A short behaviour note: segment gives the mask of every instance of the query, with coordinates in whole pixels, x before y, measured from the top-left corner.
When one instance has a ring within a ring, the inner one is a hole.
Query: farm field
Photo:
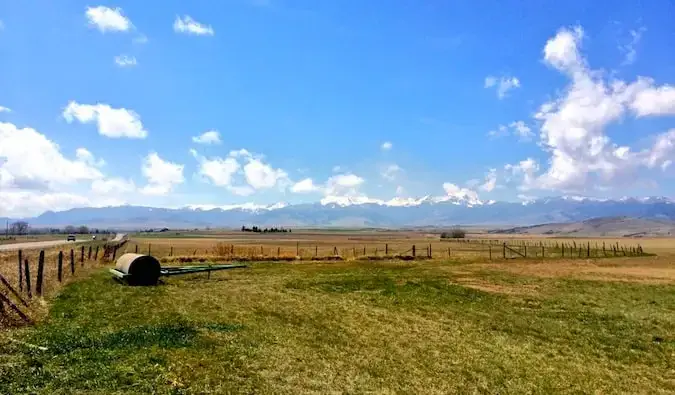
[[[278,247],[294,256],[299,243],[311,256],[317,246],[329,254],[335,248],[349,250],[354,243],[372,250],[388,243],[393,250],[407,250],[411,244],[430,245],[434,251],[451,244],[451,255],[418,261],[351,259],[336,261],[249,262],[249,268],[170,278],[157,287],[128,287],[113,281],[101,263],[86,262],[66,287],[52,290],[42,302],[44,312],[37,325],[0,331],[0,393],[388,393],[588,393],[672,393],[675,389],[675,250],[670,239],[545,239],[548,243],[637,244],[657,256],[555,259],[486,259],[462,251],[461,242],[445,242],[420,233],[354,232],[302,232],[279,235],[244,235],[234,232],[207,237],[133,238],[123,249],[150,248],[156,256],[185,255],[196,249],[204,256],[222,242],[244,250],[262,247],[276,254]],[[0,259],[0,273],[16,269],[15,259]],[[535,245],[540,239],[521,240]]]

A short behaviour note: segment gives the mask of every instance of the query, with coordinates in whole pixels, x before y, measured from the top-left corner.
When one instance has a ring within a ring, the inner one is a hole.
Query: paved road
[[[0,245],[0,252],[5,251],[10,251],[22,249],[39,249],[52,247],[61,245],[70,244],[77,244],[85,242],[90,240],[69,241],[63,240],[55,240],[51,241],[29,242],[9,244]],[[117,234],[112,241],[121,241],[127,234]]]

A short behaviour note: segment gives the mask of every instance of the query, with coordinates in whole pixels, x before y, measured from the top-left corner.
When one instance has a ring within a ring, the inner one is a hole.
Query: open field
[[[473,234],[467,240],[441,240],[438,234],[408,231],[352,231],[339,232],[325,231],[296,231],[292,233],[274,233],[266,234],[243,232],[172,232],[131,235],[132,243],[128,244],[127,251],[134,251],[137,244],[139,252],[150,252],[159,256],[171,255],[213,255],[219,244],[234,246],[236,250],[245,255],[275,256],[328,257],[337,254],[349,259],[367,256],[406,254],[411,254],[414,245],[419,256],[426,255],[430,245],[432,258],[485,259],[503,257],[503,252],[500,246],[505,242],[510,246],[525,252],[521,244],[527,244],[529,251],[529,257],[541,257],[541,243],[546,246],[544,255],[548,257],[562,257],[560,246],[565,242],[569,258],[571,252],[570,247],[574,246],[574,255],[578,257],[581,246],[590,243],[591,256],[613,256],[612,245],[618,244],[622,247],[636,247],[640,245],[646,253],[667,254],[675,254],[675,239],[663,238],[566,238],[557,237]],[[601,251],[603,244],[607,247],[605,253]],[[507,257],[515,255],[508,251]],[[586,256],[585,249],[581,255]]]
[[[240,253],[259,249],[294,256],[298,247],[310,255],[366,246],[368,255],[387,244],[395,253],[416,244],[441,251],[434,259],[419,261],[372,261],[351,259],[333,262],[253,262],[245,269],[169,278],[161,286],[140,288],[121,285],[112,280],[101,262],[78,263],[76,274],[35,302],[39,320],[36,325],[0,331],[0,393],[364,393],[580,393],[672,393],[675,389],[675,243],[669,239],[593,239],[511,238],[491,236],[511,243],[574,243],[639,244],[653,256],[582,259],[541,258],[488,260],[465,251],[462,243],[443,241],[415,232],[294,232],[286,235],[230,233],[134,238],[123,249],[150,248],[155,256],[198,254],[213,257],[219,243],[234,245]],[[0,253],[0,273],[16,272],[15,256]],[[49,262],[58,250],[45,251]],[[451,244],[451,258],[441,253]],[[38,252],[26,251],[32,260]]]
[[[254,263],[251,268],[215,273],[209,281],[205,275],[169,279],[165,285],[146,289],[118,285],[105,272],[71,285],[54,301],[48,320],[34,327],[15,330],[6,336],[48,349],[43,351],[0,337],[0,393],[328,393],[332,392],[427,393],[469,392],[514,393],[591,392],[672,393],[675,389],[675,271],[670,264],[653,257],[611,259],[600,262],[561,261],[555,266],[524,261],[487,264],[444,261],[417,263],[384,263],[358,262],[279,264]]]

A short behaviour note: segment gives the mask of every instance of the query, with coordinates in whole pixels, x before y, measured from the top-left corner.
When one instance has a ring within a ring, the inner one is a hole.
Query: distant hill
[[[452,198],[407,200],[383,202],[379,201],[358,202],[350,200],[309,204],[260,206],[250,205],[200,208],[190,207],[173,209],[135,206],[126,206],[91,208],[77,208],[60,212],[48,211],[36,217],[24,219],[33,227],[76,225],[115,229],[164,228],[186,228],[259,226],[264,227],[328,227],[405,228],[463,226],[478,226],[486,228],[500,227],[510,229],[515,226],[524,227],[537,224],[557,224],[549,229],[541,228],[536,232],[573,232],[578,225],[582,230],[610,234],[637,233],[647,229],[650,233],[669,232],[670,221],[675,220],[675,203],[666,198],[655,197],[636,199],[603,200],[573,197],[557,197],[534,200],[527,202],[485,202]],[[590,222],[583,226],[574,224],[600,217],[617,217],[606,225]],[[640,218],[628,223],[620,217]],[[514,228],[521,232],[527,229]]]
[[[564,223],[553,223],[530,226],[517,227],[506,229],[491,230],[489,233],[500,233],[530,235],[587,236],[639,237],[646,236],[668,236],[675,235],[675,221],[667,219],[656,219],[621,217],[601,217],[578,222]]]

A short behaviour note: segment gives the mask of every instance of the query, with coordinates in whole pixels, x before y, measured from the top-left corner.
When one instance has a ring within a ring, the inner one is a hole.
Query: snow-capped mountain
[[[163,226],[177,228],[208,227],[239,227],[243,225],[274,226],[313,226],[403,227],[418,226],[485,225],[528,225],[555,222],[581,221],[592,218],[612,216],[623,216],[675,220],[675,203],[666,197],[630,198],[613,200],[564,196],[534,199],[523,202],[484,202],[469,198],[457,197],[439,199],[426,196],[421,198],[395,198],[387,201],[364,198],[339,198],[325,199],[319,203],[290,205],[283,203],[268,205],[249,204],[218,206],[193,206],[175,209],[134,206],[91,208],[78,208],[60,212],[47,212],[34,218],[25,219],[33,226],[49,226],[82,225],[128,229]]]

